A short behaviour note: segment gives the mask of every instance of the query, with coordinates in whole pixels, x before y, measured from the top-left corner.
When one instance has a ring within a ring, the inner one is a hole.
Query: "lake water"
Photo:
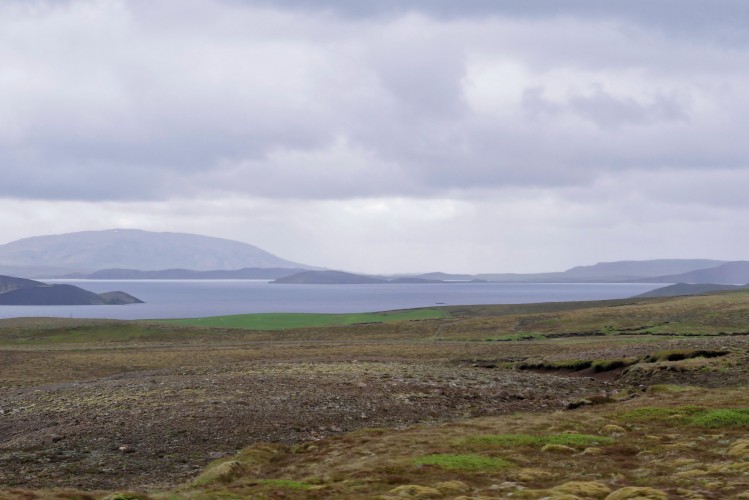
[[[44,280],[50,283],[69,283],[97,293],[118,290],[134,295],[147,303],[118,306],[0,306],[0,318],[25,317],[53,317],[143,319],[198,317],[233,314],[276,312],[333,313],[382,311],[441,305],[506,304],[627,298],[665,285],[662,284],[510,284],[488,283],[339,285],[286,285],[270,284],[266,281],[234,280]]]

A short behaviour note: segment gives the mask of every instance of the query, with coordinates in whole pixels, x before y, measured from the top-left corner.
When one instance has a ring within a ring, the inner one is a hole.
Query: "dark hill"
[[[44,284],[40,282],[32,280],[7,276],[0,276],[0,294],[4,293],[21,288],[36,287]]]
[[[49,285],[41,282],[5,276],[0,276],[0,305],[114,305],[138,303],[142,303],[142,301],[126,293],[118,291],[97,294],[72,285]]]
[[[376,284],[387,283],[386,280],[355,274],[337,271],[306,271],[289,276],[277,279],[271,282],[275,284]]]
[[[72,285],[59,284],[61,285],[45,285],[20,288],[0,294],[0,305],[115,305],[133,303],[142,303],[142,301],[123,292],[109,292],[105,294],[97,294]]]

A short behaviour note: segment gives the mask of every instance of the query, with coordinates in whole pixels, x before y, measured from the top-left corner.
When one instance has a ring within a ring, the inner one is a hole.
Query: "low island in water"
[[[139,299],[122,291],[115,291],[98,294],[73,285],[63,284],[49,284],[38,281],[7,276],[0,276],[0,305],[119,305],[139,303],[144,303]]]

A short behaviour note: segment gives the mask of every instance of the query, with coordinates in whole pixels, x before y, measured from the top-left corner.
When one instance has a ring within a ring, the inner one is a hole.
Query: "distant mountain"
[[[448,280],[466,280],[477,279],[494,282],[511,283],[579,283],[628,282],[675,273],[682,273],[695,270],[715,267],[727,263],[723,261],[706,259],[658,259],[656,260],[604,262],[588,266],[578,266],[562,272],[532,273],[527,274],[511,273],[488,273],[472,275],[462,274],[451,274],[435,272],[417,275],[418,278]]]
[[[415,278],[428,280],[447,281],[469,281],[477,278],[475,275],[465,274],[453,274],[441,272],[433,272],[427,273],[416,275]]]
[[[203,271],[240,269],[248,267],[313,269],[309,266],[287,261],[249,244],[231,240],[181,233],[153,232],[131,229],[114,229],[102,231],[92,231],[33,237],[19,240],[0,246],[0,269],[25,269],[29,272],[39,268],[65,269],[67,274],[74,272],[92,272],[98,270],[116,268],[120,269],[157,270],[179,268]]]
[[[682,273],[703,269],[712,268],[725,264],[725,261],[702,259],[659,259],[655,260],[604,262],[589,266],[578,266],[565,271],[564,275],[579,278],[601,279],[622,278],[632,279],[642,277],[651,277]]]
[[[128,294],[119,291],[97,294],[72,285],[50,285],[36,281],[0,276],[0,306],[5,305],[116,305],[138,303],[142,303],[142,301]]]
[[[4,265],[0,261],[0,275],[23,277],[31,279],[61,277],[74,271],[74,269],[50,266],[20,266]]]
[[[486,283],[486,281],[476,279],[459,281],[455,280],[447,281],[432,279],[426,279],[418,277],[412,277],[386,278],[371,276],[361,275],[337,271],[306,271],[294,275],[276,279],[270,283],[277,284],[431,284],[444,283],[448,284],[455,283]]]
[[[102,270],[91,273],[76,273],[64,277],[66,278],[113,280],[144,279],[167,279],[171,280],[186,279],[265,279],[270,280],[288,276],[304,271],[299,268],[245,268],[237,270],[223,270],[197,271],[182,269],[170,269],[154,271],[144,271],[129,269],[110,269]]]
[[[273,284],[376,284],[387,283],[387,281],[382,279],[361,275],[337,271],[306,271],[272,281]]]
[[[386,281],[390,283],[401,284],[421,284],[440,283],[444,283],[443,280],[419,278],[415,277],[403,277],[388,280]]]
[[[648,298],[669,297],[684,296],[727,291],[736,291],[749,288],[746,286],[711,284],[692,284],[678,283],[649,291],[632,298]]]
[[[649,282],[676,283],[709,284],[721,284],[730,285],[749,283],[749,262],[745,261],[726,262],[716,267],[691,271],[679,274],[660,276],[645,280]]]

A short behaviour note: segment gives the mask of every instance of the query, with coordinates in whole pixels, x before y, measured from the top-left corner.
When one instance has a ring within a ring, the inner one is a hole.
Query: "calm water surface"
[[[627,298],[663,286],[659,284],[506,284],[484,283],[428,284],[324,285],[277,285],[262,281],[236,280],[43,280],[52,283],[69,283],[97,293],[116,290],[124,291],[141,299],[147,303],[118,306],[0,306],[0,318],[23,317],[58,317],[132,319],[199,317],[232,314],[276,312],[337,313],[378,311],[438,305],[501,304]]]

